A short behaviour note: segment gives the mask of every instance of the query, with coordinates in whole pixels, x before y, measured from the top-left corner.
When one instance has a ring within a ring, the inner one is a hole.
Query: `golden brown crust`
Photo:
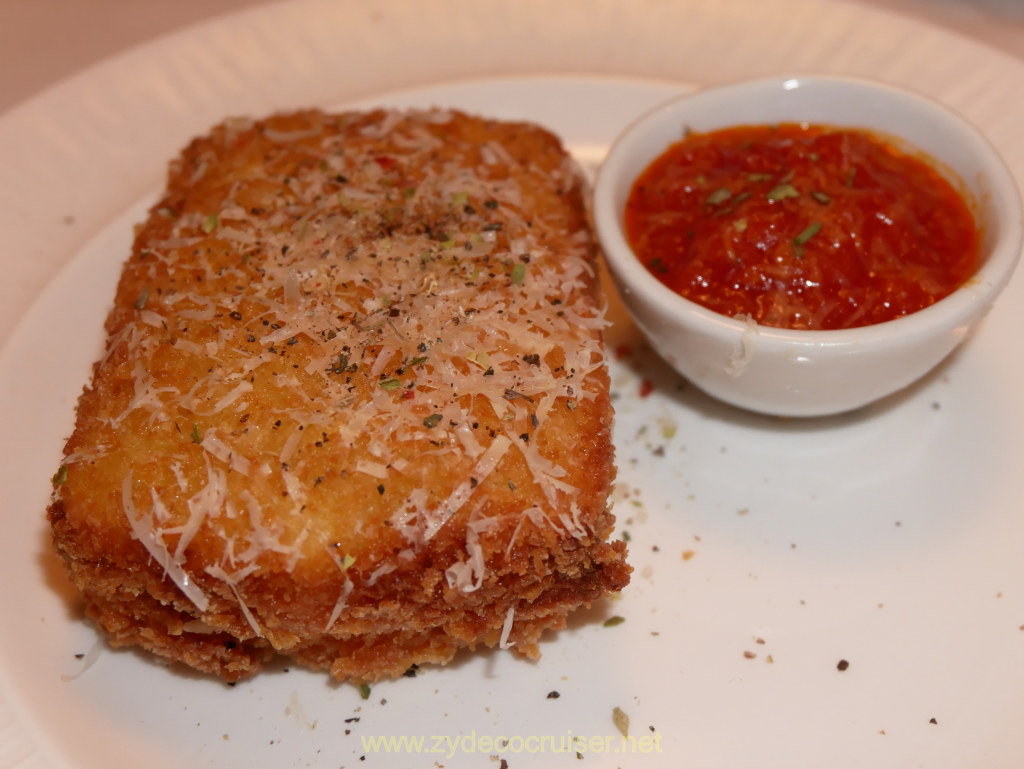
[[[414,663],[447,661],[459,648],[508,642],[518,653],[534,658],[542,630],[562,626],[567,612],[626,585],[629,573],[622,542],[608,543],[614,521],[606,506],[614,472],[607,371],[604,364],[592,242],[585,225],[580,185],[557,139],[539,128],[438,111],[328,114],[310,110],[257,121],[228,121],[192,143],[172,165],[166,193],[139,230],[107,322],[108,345],[83,396],[49,513],[56,543],[94,618],[116,645],[136,645],[230,680],[255,672],[274,652],[357,681],[399,675]]]

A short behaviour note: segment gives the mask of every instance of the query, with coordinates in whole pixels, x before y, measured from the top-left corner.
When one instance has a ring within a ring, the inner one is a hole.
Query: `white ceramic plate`
[[[368,699],[306,671],[278,669],[234,687],[169,670],[140,654],[108,651],[86,624],[49,545],[43,512],[77,397],[101,342],[101,327],[132,227],[161,184],[165,162],[187,139],[226,115],[306,105],[444,104],[547,123],[585,162],[597,162],[612,136],[639,111],[680,90],[738,77],[785,72],[842,72],[883,78],[930,94],[976,121],[1024,179],[1023,64],[947,34],[842,2],[805,0],[574,1],[345,3],[298,0],[219,20],[108,61],[0,118],[0,210],[5,280],[0,287],[0,414],[5,525],[0,544],[0,767],[48,769],[230,767],[501,767],[693,767],[697,769],[1018,768],[1024,753],[1024,529],[1024,363],[1018,330],[1024,327],[1024,276],[1018,275],[976,338],[926,382],[855,417],[804,423],[755,418],[709,402],[652,357],[615,305],[611,335],[620,481],[615,512],[631,540],[634,581],[621,597],[576,616],[568,630],[543,642],[543,660],[533,665],[499,652],[462,656],[455,665],[374,687]],[[391,754],[363,740],[424,738]],[[629,716],[632,743],[623,744],[612,715],[616,706]]]

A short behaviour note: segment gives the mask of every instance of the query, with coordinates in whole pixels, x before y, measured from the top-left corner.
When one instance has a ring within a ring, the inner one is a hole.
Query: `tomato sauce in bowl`
[[[652,162],[634,183],[627,200],[624,217],[626,239],[639,259],[658,280],[689,300],[729,317],[745,316],[762,325],[790,329],[830,330],[871,325],[914,313],[949,295],[972,275],[979,261],[979,231],[969,204],[952,183],[925,158],[905,152],[871,132],[805,123],[783,123],[775,125],[748,125],[688,134]]]
[[[723,402],[759,413],[788,417],[814,417],[849,412],[897,393],[921,379],[986,322],[1000,322],[988,313],[1015,270],[1024,246],[1024,208],[1013,175],[993,144],[965,118],[936,101],[897,86],[855,78],[813,75],[775,76],[711,86],[676,96],[635,119],[612,143],[596,174],[592,204],[594,226],[609,274],[630,319],[660,356],[690,383]]]

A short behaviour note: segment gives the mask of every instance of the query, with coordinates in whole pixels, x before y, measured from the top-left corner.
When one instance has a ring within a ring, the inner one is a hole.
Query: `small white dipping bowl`
[[[1021,254],[1024,219],[1020,196],[1011,173],[988,141],[961,117],[925,98],[887,85],[844,77],[803,76],[756,80],[710,88],[677,98],[639,118],[614,142],[596,177],[593,206],[596,231],[610,271],[630,314],[658,353],[688,380],[712,396],[739,407],[777,416],[822,416],[856,409],[908,386],[942,361],[967,335],[1008,282]],[[780,123],[803,122],[875,131],[884,139],[900,139],[938,161],[937,168],[956,175],[954,185],[967,196],[982,232],[979,268],[964,286],[928,308],[888,322],[845,330],[788,330],[750,324],[716,313],[682,297],[657,280],[636,258],[624,235],[624,208],[633,183],[646,167],[689,129],[701,132],[730,126]]]

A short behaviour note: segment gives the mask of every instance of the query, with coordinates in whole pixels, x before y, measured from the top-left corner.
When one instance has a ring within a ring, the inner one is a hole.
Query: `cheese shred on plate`
[[[375,111],[337,114],[309,111],[226,121],[194,141],[171,163],[166,190],[138,231],[106,325],[108,341],[80,401],[49,511],[56,545],[94,620],[114,646],[136,646],[232,681],[254,673],[276,654],[360,683],[403,674],[412,664],[445,663],[462,647],[499,646],[533,659],[541,632],[562,626],[568,613],[626,585],[630,576],[622,542],[608,542],[614,523],[607,504],[614,473],[608,376],[602,338],[605,322],[578,172],[556,137],[537,126],[482,119],[453,111]]]

